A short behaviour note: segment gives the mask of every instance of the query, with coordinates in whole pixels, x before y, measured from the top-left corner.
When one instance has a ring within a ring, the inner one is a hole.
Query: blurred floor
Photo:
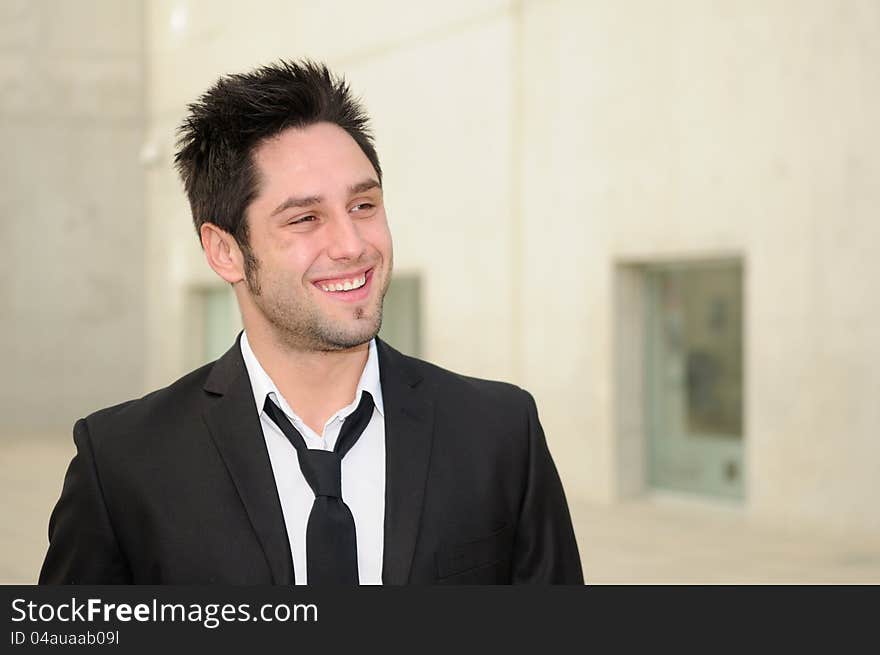
[[[66,468],[75,450],[71,435],[43,435],[20,439],[5,438],[0,441],[0,507],[2,511],[0,522],[0,584],[34,584],[47,547],[47,531],[49,514],[59,496]]]
[[[604,506],[576,503],[571,507],[587,581],[593,584],[774,584],[880,583],[880,535],[841,536],[803,527],[787,527],[763,525],[749,519],[741,508],[714,506],[684,498],[662,497]]]
[[[880,537],[847,538],[811,530],[758,525],[737,508],[713,507],[673,498],[654,499],[607,506],[573,503],[571,508],[588,582],[595,584],[664,583],[880,583]],[[49,514],[59,495],[65,469],[73,452],[72,440],[68,435],[0,441],[0,496],[3,516],[0,526],[0,584],[34,584],[47,544],[46,530]]]

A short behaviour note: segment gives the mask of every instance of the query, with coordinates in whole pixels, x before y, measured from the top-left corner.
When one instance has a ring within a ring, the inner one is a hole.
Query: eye
[[[370,211],[376,207],[373,204],[368,202],[360,203],[352,207],[351,211],[356,212],[363,212]]]
[[[311,215],[300,217],[296,219],[289,221],[288,225],[294,225],[311,222],[315,220],[315,216]]]

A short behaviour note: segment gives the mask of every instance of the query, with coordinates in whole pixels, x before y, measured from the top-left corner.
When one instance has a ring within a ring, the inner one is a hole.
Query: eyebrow
[[[299,208],[319,204],[325,199],[321,196],[313,195],[314,196],[294,197],[289,197],[276,208],[271,214],[272,217],[290,208]],[[352,185],[348,187],[348,193],[351,195],[362,193],[375,188],[381,188],[380,183],[371,177],[358,183]]]

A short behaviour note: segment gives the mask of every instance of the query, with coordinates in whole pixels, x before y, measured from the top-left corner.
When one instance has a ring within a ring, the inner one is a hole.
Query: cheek
[[[291,282],[305,278],[313,262],[301,248],[290,247],[275,251],[261,261],[261,269],[266,275],[276,279]]]
[[[367,239],[377,250],[386,255],[390,255],[392,248],[392,240],[390,231],[387,222],[383,219],[374,223],[370,226]]]

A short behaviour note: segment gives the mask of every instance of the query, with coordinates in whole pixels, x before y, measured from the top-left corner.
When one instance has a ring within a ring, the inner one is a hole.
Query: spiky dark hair
[[[188,115],[178,129],[177,151],[173,160],[186,189],[197,234],[203,222],[211,222],[232,235],[245,252],[246,263],[250,256],[246,210],[257,194],[259,181],[253,159],[254,150],[263,142],[288,128],[303,128],[322,121],[337,124],[352,137],[372,164],[381,182],[381,169],[374,146],[367,116],[359,101],[353,97],[346,80],[331,73],[325,65],[308,60],[294,61],[281,60],[246,73],[223,76],[195,102],[188,106]]]

